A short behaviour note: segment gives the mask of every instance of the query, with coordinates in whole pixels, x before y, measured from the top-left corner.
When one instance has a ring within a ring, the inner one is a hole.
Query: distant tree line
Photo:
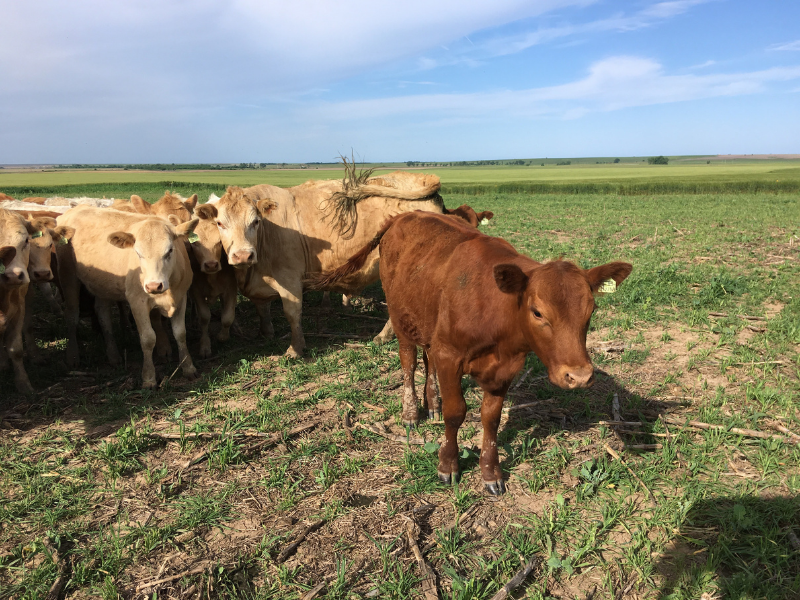
[[[647,160],[648,164],[657,165],[667,165],[669,161],[667,157],[663,156],[659,156],[657,157],[649,157]]]

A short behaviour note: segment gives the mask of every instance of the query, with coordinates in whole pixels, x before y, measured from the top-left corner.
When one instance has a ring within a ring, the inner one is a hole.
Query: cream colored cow
[[[234,270],[228,263],[223,251],[220,235],[216,223],[217,211],[214,205],[206,204],[195,208],[195,214],[200,220],[194,232],[197,238],[191,242],[191,258],[193,273],[191,292],[199,318],[201,331],[200,357],[204,358],[211,355],[211,343],[208,329],[211,317],[211,305],[220,297],[222,303],[221,328],[216,339],[222,343],[230,338],[230,328],[234,321],[237,296],[237,284]]]
[[[167,191],[162,198],[155,203],[151,204],[136,195],[131,196],[130,202],[123,200],[116,200],[111,206],[112,209],[128,212],[162,217],[167,219],[169,215],[177,216],[181,222],[187,222],[192,218],[192,214],[197,204],[198,199],[197,194],[193,194],[190,198],[186,199],[177,194],[173,194]]]
[[[156,381],[153,357],[156,335],[150,322],[151,310],[170,318],[174,336],[178,344],[180,364],[186,377],[195,377],[197,373],[187,349],[185,323],[186,296],[192,282],[192,271],[184,241],[197,225],[197,219],[176,226],[160,218],[85,207],[77,207],[58,218],[58,223],[76,228],[70,245],[57,247],[59,276],[65,298],[65,313],[68,329],[67,363],[75,367],[79,360],[76,332],[79,309],[79,281],[96,297],[96,308],[111,364],[119,363],[120,357],[111,332],[110,305],[127,299],[136,323],[144,356],[142,374],[144,388],[156,388]]]
[[[6,369],[9,357],[14,368],[16,389],[22,393],[32,393],[33,389],[24,367],[22,334],[25,316],[25,298],[30,280],[27,270],[29,260],[31,240],[30,236],[35,233],[34,227],[21,216],[11,211],[0,209],[0,336],[3,342],[0,346],[0,369]]]
[[[302,295],[305,279],[312,274],[336,268],[345,262],[374,236],[387,218],[408,211],[419,210],[443,213],[444,207],[438,192],[441,183],[435,175],[417,174],[400,171],[360,181],[312,181],[287,189],[264,184],[248,188],[230,187],[214,205],[218,213],[217,222],[222,242],[231,265],[235,267],[239,291],[254,302],[261,318],[261,332],[269,337],[273,333],[268,304],[279,296],[292,331],[291,345],[285,354],[292,357],[301,356],[305,345],[301,324]],[[353,294],[379,279],[379,256],[376,249],[361,270],[338,282],[335,291]]]

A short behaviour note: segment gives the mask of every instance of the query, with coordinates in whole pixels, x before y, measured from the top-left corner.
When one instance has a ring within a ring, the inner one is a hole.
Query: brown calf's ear
[[[131,195],[131,203],[137,212],[143,214],[151,214],[152,212],[151,204],[145,201],[137,195]]]
[[[194,215],[200,219],[205,220],[213,220],[218,216],[218,212],[216,207],[212,204],[203,204],[196,208]]]
[[[489,220],[493,218],[493,212],[489,211],[481,211],[483,212],[477,214],[477,217],[479,222],[483,220],[484,219]]]
[[[511,294],[520,293],[526,289],[528,282],[528,277],[517,265],[511,264],[501,264],[494,267],[494,276],[497,286],[502,292]]]
[[[262,199],[257,202],[257,208],[260,214],[266,219],[272,211],[278,207],[277,203],[270,199]]]
[[[74,235],[76,230],[72,227],[66,226],[58,226],[53,229],[50,229],[49,231],[54,242],[61,243],[67,243]]]
[[[193,232],[199,222],[199,218],[194,218],[189,221],[175,226],[176,234],[179,236],[187,236]]]
[[[130,233],[121,231],[117,231],[109,235],[107,239],[109,243],[118,248],[123,249],[134,247],[135,242],[135,237]]]
[[[193,212],[198,202],[198,198],[197,194],[193,194],[192,196],[183,202],[184,206],[190,211],[188,212]]]
[[[17,252],[15,246],[7,246],[3,247],[0,247],[0,263],[3,267],[7,267],[15,257]]]
[[[604,281],[610,280],[614,280],[616,285],[620,285],[628,276],[632,270],[632,265],[624,262],[611,262],[585,271],[588,282],[593,293],[597,292]]]

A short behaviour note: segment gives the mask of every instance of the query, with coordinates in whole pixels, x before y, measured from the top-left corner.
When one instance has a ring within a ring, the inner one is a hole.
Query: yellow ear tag
[[[43,236],[43,232],[41,231],[37,231],[29,236],[33,239],[39,238]]]
[[[1,262],[0,265],[0,275],[6,274],[5,273],[5,264],[4,266]]]
[[[187,237],[189,242],[192,243],[193,243],[199,240],[199,236],[195,233],[190,233]]]
[[[604,281],[597,291],[604,294],[611,294],[615,292],[617,288],[617,285],[614,279],[610,279],[605,281]]]
[[[485,218],[481,220],[480,224],[483,225],[487,225],[489,223],[489,219]]]
[[[58,243],[62,245],[66,245],[69,244],[69,239],[66,239],[68,238],[62,236],[62,237],[59,238],[59,242]]]

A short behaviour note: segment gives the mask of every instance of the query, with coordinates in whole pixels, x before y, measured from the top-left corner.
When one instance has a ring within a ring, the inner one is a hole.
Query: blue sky
[[[104,0],[0,0],[3,37],[0,47],[0,163],[239,162],[330,161],[352,149],[363,161],[447,161],[501,158],[753,153],[800,153],[800,2],[748,2],[741,0],[604,1],[600,0],[337,0],[129,0],[115,3]]]

